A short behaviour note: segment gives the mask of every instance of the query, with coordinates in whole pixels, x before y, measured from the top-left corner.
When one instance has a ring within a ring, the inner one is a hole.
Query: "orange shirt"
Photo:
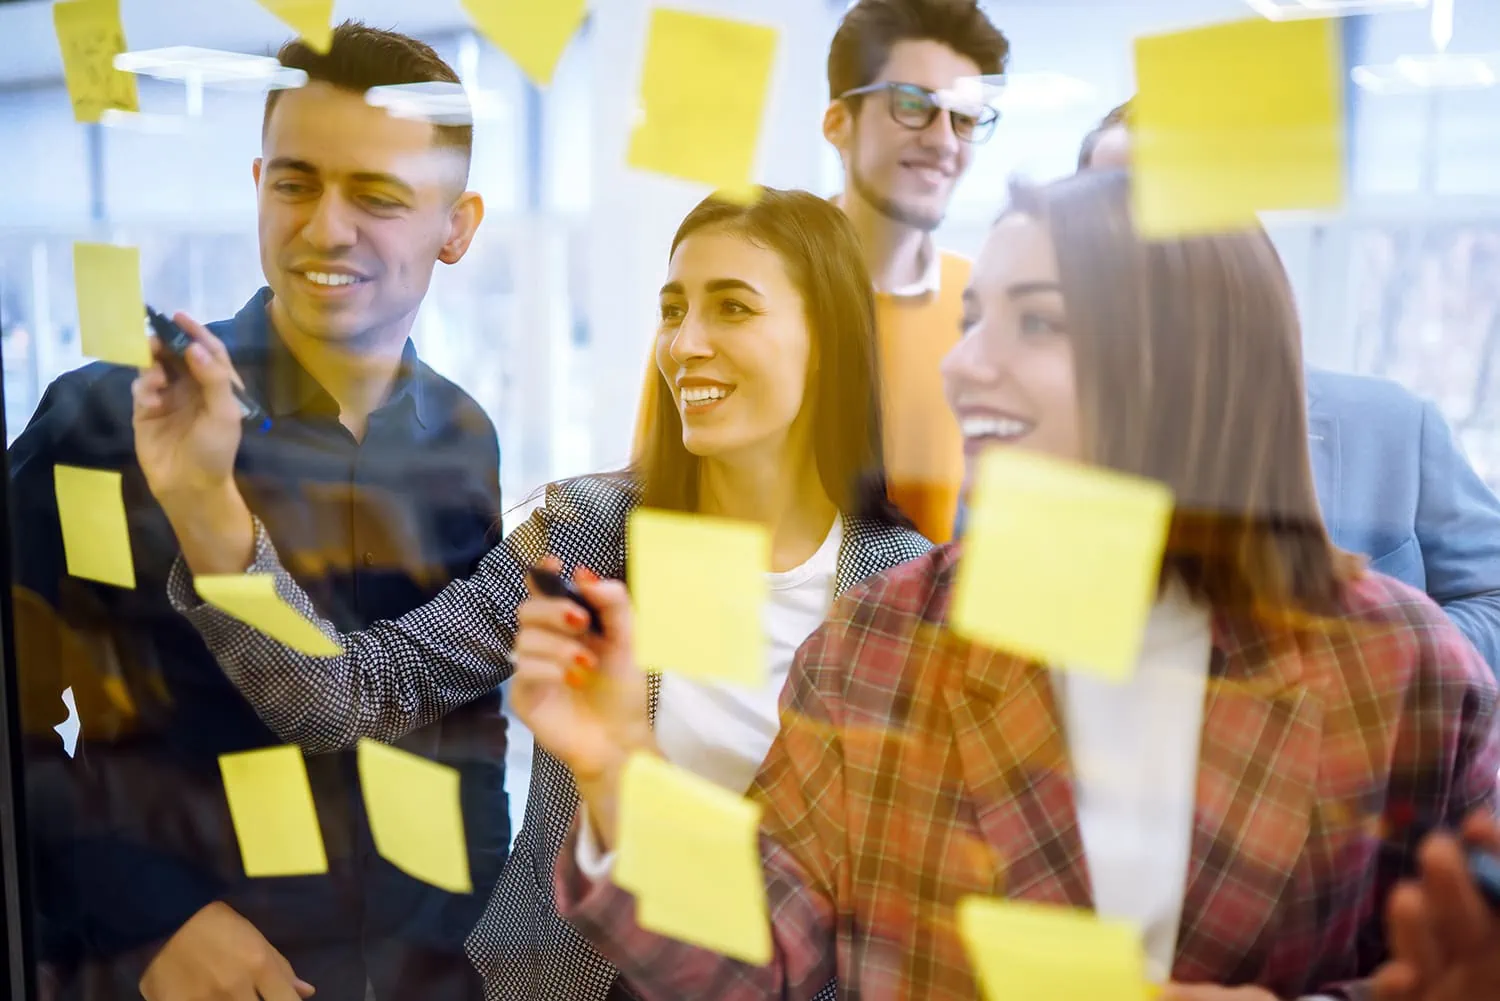
[[[885,458],[891,499],[934,544],[951,539],[964,472],[962,437],[943,393],[939,364],[961,336],[962,293],[969,280],[971,262],[958,255],[941,252],[941,282],[937,292],[914,296],[877,295],[877,330],[879,335],[884,415]]]

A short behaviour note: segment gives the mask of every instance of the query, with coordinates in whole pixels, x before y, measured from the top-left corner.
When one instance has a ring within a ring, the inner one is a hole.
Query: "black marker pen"
[[[193,338],[172,320],[147,305],[146,314],[153,331],[166,349],[175,366],[186,366],[182,356],[193,343]],[[242,420],[255,425],[257,430],[264,432],[271,427],[270,416],[239,385],[231,383],[231,389],[241,410]]]

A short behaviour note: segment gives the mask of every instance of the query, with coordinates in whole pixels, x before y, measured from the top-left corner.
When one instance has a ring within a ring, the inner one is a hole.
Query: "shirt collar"
[[[941,256],[936,249],[933,239],[930,235],[924,235],[921,251],[922,273],[916,280],[906,285],[892,288],[883,287],[877,282],[874,290],[879,294],[901,299],[914,298],[935,294],[940,291],[942,267]],[[830,200],[842,210],[844,196],[840,194],[835,196]]]
[[[270,288],[261,288],[232,320],[226,346],[248,392],[275,418],[301,414],[318,414],[338,418],[338,406],[329,393],[305,370],[275,331],[269,320]],[[383,410],[409,402],[419,424],[426,428],[429,422],[425,378],[413,342],[408,338],[404,346],[395,381],[386,400],[377,410]]]

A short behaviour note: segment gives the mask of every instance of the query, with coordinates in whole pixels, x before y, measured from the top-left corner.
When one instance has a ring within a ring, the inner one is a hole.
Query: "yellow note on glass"
[[[377,850],[384,859],[413,877],[453,893],[472,893],[460,795],[460,777],[456,769],[368,739],[358,744],[358,768],[368,820]]]
[[[767,680],[764,621],[770,561],[770,539],[765,527],[747,522],[638,508],[630,517],[627,542],[629,583],[634,614],[634,641],[636,660],[643,668],[755,688]]]
[[[1334,208],[1342,202],[1345,184],[1343,66],[1337,18],[1278,21],[1256,19],[1137,39],[1135,49],[1137,87],[1131,115],[1133,139],[1133,191],[1136,225],[1143,235],[1162,238],[1246,228],[1255,224],[1257,211]]]
[[[287,745],[221,755],[219,764],[246,874],[252,877],[311,875],[325,873],[329,868],[302,752],[298,747]]]
[[[566,48],[581,26],[586,15],[587,0],[462,0],[463,7],[479,31],[512,59],[533,83],[540,87],[547,87]]]
[[[343,651],[342,647],[324,634],[315,626],[282,600],[275,590],[274,578],[267,574],[237,574],[233,575],[200,575],[195,578],[195,588],[205,602],[257,629],[289,647],[311,656],[333,656]]]
[[[330,51],[332,42],[332,17],[335,0],[257,0],[263,7],[296,32],[309,47],[318,52],[325,54]]]
[[[1159,482],[998,447],[981,457],[956,583],[952,622],[954,631],[971,640],[1060,668],[1083,671],[1123,681],[1133,673],[1147,616],[1154,600],[1172,507],[1172,493]]]
[[[141,368],[149,367],[151,362],[141,284],[138,248],[75,241],[73,249],[75,291],[83,354],[99,360]]]
[[[134,590],[135,576],[120,472],[58,465],[54,467],[54,484],[68,573],[73,576]]]
[[[772,943],[758,839],[761,807],[656,756],[638,753],[628,762],[622,781],[614,881],[637,896],[637,919],[643,928],[761,966],[771,959]]]
[[[729,19],[657,7],[651,11],[639,96],[640,113],[628,147],[627,163],[633,167],[737,192],[749,198],[755,156],[767,102],[778,37],[776,29]]]
[[[53,18],[63,64],[65,80],[77,122],[98,123],[105,111],[111,110],[134,113],[139,111],[137,87],[134,74],[114,69],[113,58],[126,51],[126,40],[120,17],[118,0],[63,0],[53,5]]]
[[[985,999],[999,1001],[1147,1001],[1152,991],[1146,977],[1145,954],[1139,929],[1127,922],[1100,919],[1091,912],[1054,906],[970,896],[960,900],[957,909],[959,931]]]

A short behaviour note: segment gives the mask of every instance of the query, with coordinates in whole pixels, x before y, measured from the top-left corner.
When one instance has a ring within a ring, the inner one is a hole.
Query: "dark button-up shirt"
[[[135,371],[96,363],[55,380],[9,455],[19,668],[41,953],[57,962],[149,952],[207,902],[221,898],[245,915],[296,965],[298,950],[316,950],[318,968],[349,973],[351,985],[368,975],[380,995],[382,971],[398,968],[403,947],[422,953],[420,963],[464,962],[461,946],[499,874],[510,837],[503,786],[504,724],[496,691],[404,739],[401,746],[458,767],[475,893],[459,897],[417,882],[376,857],[364,816],[351,755],[309,757],[308,767],[330,863],[329,876],[246,880],[243,874],[218,774],[217,755],[277,743],[165,597],[165,581],[179,548],[134,459],[130,387]],[[358,440],[339,422],[336,402],[298,363],[268,323],[269,290],[261,290],[234,319],[215,325],[248,389],[272,417],[265,430],[247,429],[236,463],[240,489],[323,614],[348,631],[402,616],[469,572],[499,536],[498,440],[491,422],[471,398],[419,361],[408,342],[393,389]],[[121,471],[137,581],[126,590],[67,576],[53,485],[55,463]],[[76,759],[65,759],[49,727],[66,715],[59,694],[72,686],[84,727]]]

